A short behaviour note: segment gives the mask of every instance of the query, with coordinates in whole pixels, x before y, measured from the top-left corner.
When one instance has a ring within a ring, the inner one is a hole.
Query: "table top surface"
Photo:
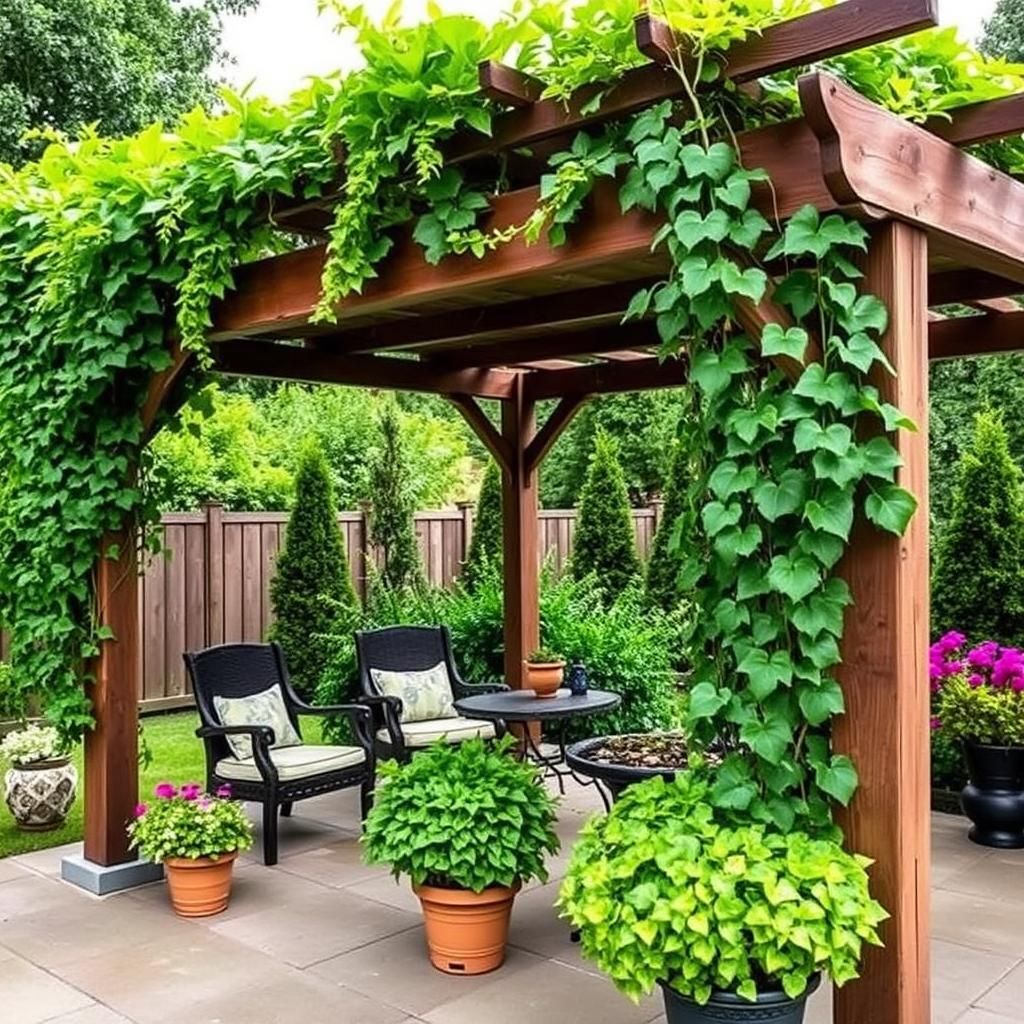
[[[512,721],[538,721],[589,715],[612,709],[620,703],[621,696],[612,692],[590,689],[585,695],[575,696],[566,689],[561,689],[552,698],[537,698],[532,690],[516,690],[470,696],[455,701],[455,709],[466,717]]]

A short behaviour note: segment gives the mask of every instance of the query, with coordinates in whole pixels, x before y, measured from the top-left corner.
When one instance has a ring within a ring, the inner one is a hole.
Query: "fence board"
[[[170,557],[157,556],[146,561],[139,599],[140,633],[140,696],[149,708],[167,707],[189,698],[181,653],[215,643],[262,640],[273,621],[270,588],[277,556],[284,541],[288,515],[282,512],[227,512],[215,505],[201,512],[165,514],[162,521],[164,545]],[[426,577],[433,586],[450,586],[460,574],[473,524],[470,509],[417,512],[415,526]],[[538,557],[556,571],[563,571],[570,556],[576,510],[541,510]],[[362,512],[342,512],[338,517],[356,593],[365,599],[367,569],[366,522]],[[655,510],[646,507],[632,512],[638,553],[645,559],[656,528]]]

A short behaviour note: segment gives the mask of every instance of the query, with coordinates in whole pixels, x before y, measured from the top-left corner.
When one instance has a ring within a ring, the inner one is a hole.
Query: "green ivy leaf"
[[[804,517],[816,530],[833,535],[845,541],[849,538],[854,516],[853,488],[841,488],[833,484],[826,484],[819,493],[816,499],[807,502],[804,512]]]
[[[704,506],[701,513],[702,521],[706,533],[712,537],[728,527],[735,526],[740,520],[742,512],[741,506],[736,502],[726,505],[719,501],[713,501]]]
[[[799,555],[778,555],[773,558],[768,573],[768,581],[772,589],[789,597],[791,601],[799,602],[819,586],[821,581],[820,572],[815,562],[809,556]]]
[[[734,460],[726,460],[719,463],[712,472],[708,481],[708,485],[712,493],[721,501],[726,501],[735,494],[748,492],[755,484],[757,480],[757,468],[751,464],[741,468]]]
[[[740,732],[740,738],[756,754],[771,764],[779,763],[792,742],[792,726],[779,716],[770,716],[764,720],[753,718],[743,726]]]
[[[789,308],[797,319],[803,319],[817,304],[818,299],[816,283],[814,276],[806,270],[796,270],[783,279],[773,293],[773,299]]]
[[[809,340],[809,335],[805,330],[799,327],[791,327],[784,330],[779,324],[771,323],[764,328],[761,339],[761,350],[763,355],[767,357],[782,355],[803,362]]]
[[[752,649],[737,666],[737,672],[749,677],[749,690],[757,701],[762,701],[773,693],[781,685],[790,686],[793,676],[793,666],[788,651],[777,651],[769,655],[766,651],[759,649]]]
[[[714,544],[714,550],[727,564],[732,565],[741,557],[746,557],[752,554],[761,544],[763,537],[761,529],[757,524],[748,524],[745,528],[733,527],[724,530],[715,537]]]
[[[713,717],[728,703],[732,695],[730,690],[724,689],[720,691],[712,684],[708,682],[703,682],[696,685],[690,692],[688,706],[688,713],[690,718],[696,720]]]
[[[891,482],[895,479],[895,471],[903,465],[903,460],[896,449],[887,438],[879,436],[873,438],[860,448],[865,474]]]
[[[797,469],[789,469],[782,474],[777,483],[770,480],[764,480],[755,487],[753,494],[755,503],[761,515],[770,522],[776,522],[781,516],[796,512],[804,502],[807,491],[807,482],[805,474]]]
[[[679,155],[688,177],[705,177],[716,183],[723,181],[735,165],[735,153],[732,147],[723,142],[715,142],[707,150],[696,144],[688,144],[683,147]]]
[[[844,806],[848,805],[857,787],[858,779],[856,770],[849,758],[843,755],[834,755],[827,765],[816,765],[815,774],[817,785],[828,794]]]
[[[882,529],[900,536],[905,532],[910,520],[917,508],[917,500],[911,493],[895,485],[884,485],[868,495],[865,502],[865,513],[870,521]]]

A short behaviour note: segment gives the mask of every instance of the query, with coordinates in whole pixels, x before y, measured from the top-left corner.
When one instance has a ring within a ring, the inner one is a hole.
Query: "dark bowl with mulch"
[[[580,775],[598,780],[616,800],[626,786],[657,776],[671,782],[677,771],[687,768],[689,755],[686,737],[679,733],[657,732],[648,734],[641,733],[596,737],[572,744],[566,751],[566,760],[570,768]]]

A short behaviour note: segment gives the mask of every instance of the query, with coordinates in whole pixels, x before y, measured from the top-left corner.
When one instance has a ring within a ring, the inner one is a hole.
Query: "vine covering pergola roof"
[[[332,323],[319,316],[333,205],[344,200],[348,163],[340,150],[334,185],[321,199],[267,205],[272,223],[309,241],[295,250],[235,268],[233,289],[212,307],[209,335],[213,369],[232,374],[432,392],[450,397],[504,468],[505,659],[512,684],[537,637],[536,466],[584,399],[594,394],[678,385],[687,382],[687,361],[659,356],[664,341],[655,318],[625,317],[638,291],[665,280],[669,255],[655,244],[663,220],[639,207],[623,211],[616,181],[603,179],[591,189],[562,245],[516,236],[481,255],[450,255],[430,264],[410,229],[397,227],[394,247],[362,289],[334,306]],[[723,73],[751,104],[759,101],[762,77],[810,67],[799,81],[799,116],[740,133],[734,142],[743,168],[763,168],[766,180],[754,185],[753,204],[776,225],[808,206],[853,217],[868,228],[863,280],[889,311],[882,356],[898,370],[896,377],[871,371],[878,397],[927,424],[927,360],[1016,349],[1024,315],[1010,298],[1024,291],[1024,184],[981,160],[969,148],[1024,133],[1024,96],[1009,96],[956,108],[922,126],[879,107],[816,62],[936,24],[932,0],[850,0],[765,29],[721,55]],[[877,860],[873,881],[892,918],[885,931],[886,949],[866,954],[862,981],[837,995],[839,1024],[927,1024],[928,1010],[928,690],[924,656],[928,634],[927,522],[919,514],[901,537],[846,523],[851,551],[839,566],[854,600],[842,635],[844,660],[836,669],[846,707],[833,732],[835,748],[855,756],[862,781],[855,800],[839,817],[852,846]],[[524,223],[544,197],[546,158],[569,147],[580,129],[594,129],[682,96],[689,51],[658,18],[643,13],[635,23],[637,48],[647,59],[610,86],[588,86],[565,101],[541,98],[545,83],[490,61],[479,68],[481,94],[504,107],[489,136],[464,129],[444,143],[444,162],[493,181],[498,166],[512,188],[490,199],[484,234]],[[117,560],[101,559],[97,580],[100,608],[119,642],[103,644],[93,695],[98,725],[87,744],[87,857],[107,864],[125,859],[123,818],[134,802],[136,598],[127,547]],[[790,269],[758,252],[769,285],[762,298],[735,300],[735,320],[756,341],[770,324],[788,330],[792,314],[771,293]],[[887,470],[924,505],[927,499],[927,433],[900,432]],[[173,365],[153,376],[142,417],[149,424],[174,401],[176,381],[193,357],[175,348]],[[771,357],[786,377],[795,378],[804,366],[783,350]],[[500,425],[495,427],[476,401],[500,400]],[[558,399],[546,423],[536,428],[537,402]]]

